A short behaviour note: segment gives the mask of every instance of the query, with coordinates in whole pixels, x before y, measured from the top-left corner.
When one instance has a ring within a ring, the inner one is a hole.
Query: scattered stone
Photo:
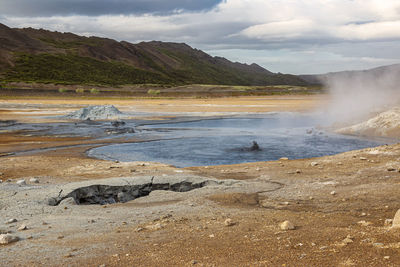
[[[309,200],[313,200],[314,199],[311,195],[309,198]]]
[[[135,229],[136,232],[140,232],[144,230],[142,227],[139,227]]]
[[[9,183],[13,181],[11,179],[7,179],[7,180],[5,181]]]
[[[392,172],[392,171],[396,171],[396,169],[392,167],[388,167],[387,170],[387,171]]]
[[[62,235],[60,235],[56,238],[59,239],[63,239],[65,237]]]
[[[359,215],[362,217],[364,217],[368,215],[364,212],[363,212]]]
[[[18,226],[18,230],[21,231],[27,230],[29,228],[24,224],[22,224],[19,228]]]
[[[300,168],[299,170],[298,168],[295,172],[298,174],[302,173],[301,172]]]
[[[342,162],[338,162],[337,165],[343,165],[343,163]]]
[[[342,243],[346,245],[354,242],[353,239],[354,238],[349,235],[348,234],[346,238],[342,240]]]
[[[395,214],[392,224],[392,228],[400,228],[400,208]]]
[[[390,258],[390,256],[384,256],[383,258],[387,260],[391,259]]]
[[[10,220],[6,221],[6,224],[9,224],[17,222],[18,220],[14,218],[11,218],[13,219],[8,219]]]
[[[146,229],[151,230],[159,230],[163,228],[164,228],[164,224],[163,226],[161,223],[157,223],[155,224],[146,226]]]
[[[20,186],[26,185],[26,181],[23,179],[19,180],[15,183]]]
[[[3,183],[3,180],[0,179],[0,184]]]
[[[287,157],[282,157],[278,160],[285,161],[289,160],[289,158]]]
[[[386,219],[384,223],[384,226],[388,227],[392,226],[393,220],[394,219]]]
[[[330,194],[332,195],[336,195],[337,194],[336,191],[331,191]]]
[[[286,201],[281,204],[285,205],[289,205],[289,202]]]
[[[311,162],[311,164],[310,165],[314,167],[315,166],[319,165],[319,163],[317,162]]]
[[[224,225],[230,227],[228,226],[232,226],[236,224],[232,219],[229,218],[224,221]]]
[[[384,244],[382,243],[373,243],[373,246],[380,248],[383,248],[384,246]]]
[[[216,236],[214,234],[210,234],[209,237],[210,238],[214,238]]]
[[[372,222],[368,222],[364,220],[357,222],[359,224],[362,226],[366,226],[365,227],[374,224]]]
[[[0,244],[4,245],[19,241],[19,238],[20,237],[9,234],[1,234],[0,237]]]
[[[192,260],[191,263],[192,265],[196,265],[198,262],[196,260]]]
[[[360,160],[366,160],[368,159],[364,157],[360,157]]]
[[[31,178],[29,181],[32,183],[39,183],[39,179],[37,178]]]
[[[294,224],[287,220],[283,222],[279,225],[281,229],[282,230],[294,230],[295,228]]]

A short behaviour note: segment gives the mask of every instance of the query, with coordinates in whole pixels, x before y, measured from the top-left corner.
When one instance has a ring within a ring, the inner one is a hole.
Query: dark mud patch
[[[65,199],[69,198],[73,198],[76,204],[81,205],[92,205],[96,204],[100,205],[120,203],[124,203],[141,197],[148,196],[153,191],[158,190],[162,190],[178,192],[186,192],[206,186],[210,184],[210,181],[195,182],[181,181],[174,183],[149,183],[134,185],[113,186],[107,185],[92,185],[78,188],[66,195],[62,197],[59,196],[48,199],[48,204],[52,206],[56,206]]]

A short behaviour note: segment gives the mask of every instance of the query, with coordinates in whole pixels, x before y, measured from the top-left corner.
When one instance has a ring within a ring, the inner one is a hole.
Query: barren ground
[[[11,266],[175,266],[400,266],[400,232],[385,226],[385,220],[393,217],[400,205],[400,145],[384,146],[319,158],[250,163],[227,166],[196,167],[179,169],[164,164],[136,162],[122,163],[87,158],[84,151],[97,145],[89,138],[74,138],[39,136],[5,132],[0,134],[0,164],[0,171],[3,182],[0,186],[0,230],[10,231],[22,239],[18,242],[0,247],[0,265]],[[175,115],[191,112],[204,112],[203,116],[236,112],[306,111],[324,102],[320,96],[276,96],[215,99],[158,100],[81,100],[0,100],[0,120],[14,119],[25,122],[43,121],[38,115],[63,114],[86,104],[115,104],[120,110],[155,111]],[[56,196],[59,189],[75,182],[96,183],[95,179],[119,177],[154,177],[164,179],[197,176],[206,179],[235,180],[237,185],[222,187],[206,187],[183,193],[164,191],[155,191],[146,196],[123,204],[82,206],[63,203],[55,207],[45,204],[46,197]],[[32,154],[11,155],[7,153],[35,148],[56,147],[73,144],[89,144],[82,147],[64,148]],[[24,178],[28,181],[32,177],[39,177],[40,183],[17,186],[14,181]],[[288,219],[296,226],[296,230],[282,231],[278,224]],[[44,110],[33,104],[54,105]],[[16,230],[23,223],[29,228],[23,231]],[[11,218],[17,218],[17,223],[5,224]],[[224,222],[229,218],[234,224],[227,227]],[[113,140],[109,142],[129,142],[133,140]],[[348,236],[347,242],[342,241]]]

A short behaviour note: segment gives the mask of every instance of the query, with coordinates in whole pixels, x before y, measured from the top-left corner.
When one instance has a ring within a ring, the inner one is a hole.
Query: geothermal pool
[[[293,159],[316,157],[335,154],[342,152],[381,145],[388,142],[388,140],[378,140],[334,134],[315,127],[322,123],[321,117],[310,115],[291,113],[274,113],[255,116],[249,116],[229,118],[202,119],[190,122],[168,123],[157,123],[139,126],[142,135],[152,135],[158,140],[135,143],[109,145],[93,149],[88,152],[89,156],[103,159],[125,161],[147,161],[160,162],[180,167],[231,164],[250,162],[277,160],[282,157]],[[250,150],[253,140],[258,143],[260,150]]]

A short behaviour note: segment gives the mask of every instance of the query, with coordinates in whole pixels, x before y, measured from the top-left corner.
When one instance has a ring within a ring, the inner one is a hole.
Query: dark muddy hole
[[[150,183],[135,185],[112,186],[108,185],[94,185],[78,188],[74,190],[70,193],[64,196],[51,198],[48,200],[48,204],[52,206],[57,206],[63,200],[72,197],[78,205],[90,205],[97,204],[101,205],[110,204],[114,204],[119,202],[124,203],[141,197],[148,196],[153,191],[158,190],[162,190],[178,192],[186,192],[209,185],[209,181],[195,182],[182,181],[175,183]]]

